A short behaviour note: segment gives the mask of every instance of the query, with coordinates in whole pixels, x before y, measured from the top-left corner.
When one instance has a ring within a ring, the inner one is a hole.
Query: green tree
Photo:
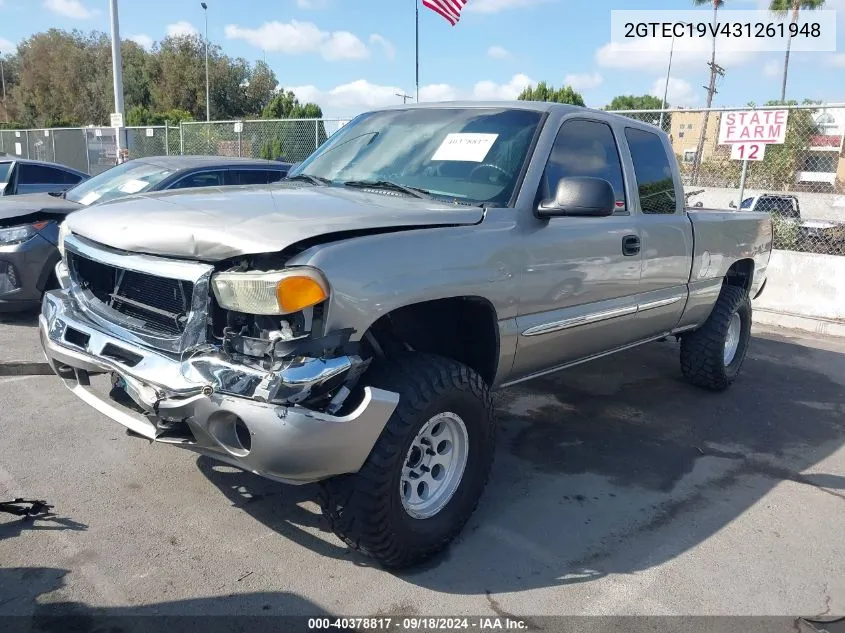
[[[788,118],[784,144],[772,144],[767,146],[763,161],[758,162],[755,166],[756,170],[764,174],[768,181],[770,187],[780,190],[789,190],[794,185],[797,171],[801,171],[805,157],[810,147],[811,137],[818,133],[818,126],[812,116],[818,111],[814,109],[790,109]],[[779,101],[775,100],[766,102],[765,106],[777,106],[782,105],[791,106],[798,105],[798,101]],[[817,103],[810,100],[805,100],[803,105],[813,105]]]
[[[246,110],[245,114],[259,116],[272,100],[276,94],[277,79],[271,68],[264,61],[257,61],[252,69],[247,85],[245,86]]]
[[[809,10],[809,11],[821,9],[825,5],[825,0],[770,0],[770,11],[779,17],[785,17],[791,9],[792,15],[791,24],[796,24],[798,19],[800,10]],[[785,53],[781,93],[780,100],[785,102],[788,69],[792,37],[791,30],[790,32]]]
[[[261,148],[261,155],[274,159],[279,158],[292,162],[301,161],[313,152],[319,144],[323,143],[327,137],[323,121],[279,121],[274,137],[265,141]],[[262,111],[262,119],[319,119],[324,115],[318,104],[310,103],[301,104],[292,91],[282,89]]]
[[[585,107],[585,103],[581,94],[576,91],[569,85],[556,89],[544,81],[540,81],[535,87],[527,87],[521,92],[517,98],[518,100],[531,101],[552,102],[568,104]]]
[[[606,109],[611,111],[616,110],[657,110],[662,109],[663,105],[661,99],[652,95],[644,95],[640,96],[628,95],[620,95],[613,98],[613,99]],[[667,102],[666,107],[670,107]]]

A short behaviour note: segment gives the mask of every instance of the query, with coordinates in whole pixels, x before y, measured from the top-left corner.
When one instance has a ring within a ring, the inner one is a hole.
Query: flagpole
[[[416,102],[419,102],[419,0],[415,0],[415,8],[416,30],[415,28],[416,36]]]

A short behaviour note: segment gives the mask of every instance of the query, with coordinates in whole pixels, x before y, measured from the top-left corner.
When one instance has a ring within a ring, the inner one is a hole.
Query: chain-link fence
[[[783,143],[770,144],[747,160],[740,159],[729,144],[718,144],[722,118],[734,114],[730,122],[739,122],[738,113],[750,108],[642,110],[616,112],[655,125],[668,134],[681,170],[689,206],[708,208],[736,208],[746,211],[770,213],[775,222],[775,248],[845,256],[845,110],[845,104],[757,108],[761,125],[766,125],[765,113],[771,110],[788,110]]]
[[[775,220],[776,248],[830,254],[845,255],[845,104],[758,108],[758,113],[774,109],[788,109],[784,143],[767,145],[759,160],[738,160],[732,156],[731,145],[718,143],[722,118],[749,108],[640,110],[616,112],[661,127],[669,136],[680,167],[690,207],[726,209],[731,208],[770,213]],[[129,149],[129,159],[168,154],[195,154],[250,157],[297,162],[307,157],[332,134],[347,123],[348,119],[247,120],[243,121],[184,122],[180,125],[121,128],[121,147]],[[36,130],[0,130],[0,153],[67,164],[94,175],[116,164],[116,148],[114,128],[83,128]]]
[[[182,154],[203,154],[260,158],[290,162],[299,162],[306,158],[330,136],[348,121],[339,119],[287,119],[283,120],[222,121],[206,122],[187,122],[182,124]]]

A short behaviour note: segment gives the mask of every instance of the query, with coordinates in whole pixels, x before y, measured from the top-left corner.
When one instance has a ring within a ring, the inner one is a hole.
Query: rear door
[[[658,134],[636,127],[626,127],[624,135],[634,174],[637,195],[631,206],[637,211],[642,245],[642,268],[637,306],[638,312],[634,327],[639,338],[643,339],[669,332],[678,324],[686,303],[693,255],[693,241],[692,226],[683,204],[684,197],[676,162],[669,159],[671,149],[666,140]]]

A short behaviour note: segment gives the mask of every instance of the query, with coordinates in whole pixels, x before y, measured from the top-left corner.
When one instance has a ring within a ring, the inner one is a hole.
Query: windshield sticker
[[[147,182],[142,180],[136,179],[132,179],[122,184],[119,189],[122,193],[133,194],[142,191],[148,184]]]
[[[499,134],[479,133],[449,133],[432,157],[432,161],[452,161],[483,162]]]
[[[99,192],[94,191],[88,193],[79,200],[79,204],[86,206],[91,204],[97,201],[101,196]]]

